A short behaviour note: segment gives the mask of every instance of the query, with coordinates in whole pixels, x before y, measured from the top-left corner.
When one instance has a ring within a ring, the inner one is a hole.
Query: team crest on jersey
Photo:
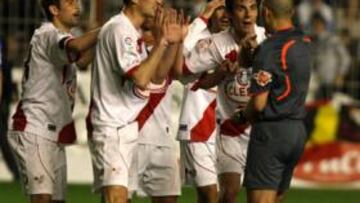
[[[258,85],[262,87],[264,87],[270,83],[272,82],[272,74],[266,71],[262,70],[258,71],[260,72],[254,74],[254,78]]]
[[[133,47],[133,40],[129,37],[125,37],[124,40],[125,47],[128,49],[132,49]]]
[[[208,49],[212,42],[212,39],[208,38],[210,39],[203,39],[199,41],[196,45],[196,51],[199,53],[203,52],[207,49]]]
[[[247,69],[241,68],[235,76],[225,81],[224,89],[225,93],[230,100],[236,103],[240,104],[247,103],[250,98],[249,94],[250,82],[251,78],[252,70],[251,68]]]

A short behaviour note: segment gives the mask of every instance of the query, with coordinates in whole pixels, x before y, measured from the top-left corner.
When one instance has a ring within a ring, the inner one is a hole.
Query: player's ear
[[[50,5],[48,9],[49,9],[50,13],[54,16],[60,15],[59,14],[59,8],[55,5]]]

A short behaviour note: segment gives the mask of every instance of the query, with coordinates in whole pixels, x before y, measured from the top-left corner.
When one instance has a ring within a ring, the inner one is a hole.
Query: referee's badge
[[[259,86],[264,87],[270,83],[272,82],[272,74],[266,71],[260,70],[260,71],[254,74],[254,78]]]

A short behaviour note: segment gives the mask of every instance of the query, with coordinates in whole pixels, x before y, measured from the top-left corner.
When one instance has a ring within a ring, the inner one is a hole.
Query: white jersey
[[[78,55],[67,51],[67,44],[72,38],[71,34],[60,31],[51,23],[44,23],[41,27],[36,30],[31,40],[28,55],[25,64],[25,68],[22,85],[23,89],[22,97],[15,114],[13,118],[13,124],[10,128],[11,130],[22,131],[42,136],[47,139],[64,143],[72,143],[76,138],[74,124],[72,117],[76,87],[76,66],[72,63],[78,59]]]
[[[93,64],[92,81],[92,96],[89,119],[92,125],[99,126],[106,126],[118,128],[126,125],[134,120],[140,111],[147,103],[147,97],[137,88],[130,78],[131,74],[147,57],[147,52],[142,37],[141,30],[136,29],[126,15],[122,13],[111,18],[102,28],[99,34],[99,38],[96,49],[96,56]]]
[[[179,123],[178,140],[188,140],[198,142],[210,141],[215,142],[216,126],[216,115],[215,111],[216,107],[216,94],[215,90],[207,90],[199,89],[197,86],[198,80],[185,85],[183,103]],[[210,41],[211,34],[207,27],[207,23],[201,18],[196,18],[189,27],[189,32],[184,41],[184,54],[186,58],[194,49],[198,51],[207,46]]]
[[[251,69],[239,69],[236,75],[225,78],[218,86],[217,109],[218,114],[217,116],[220,120],[220,133],[225,135],[234,136],[238,136],[241,131],[232,123],[230,119],[236,109],[244,107],[248,101],[250,97],[248,94],[247,90],[250,86],[251,73]],[[217,34],[214,34],[208,42],[207,45],[202,47],[202,49],[194,49],[189,56],[185,58],[185,67],[189,72],[194,73],[204,72],[217,67],[226,59],[235,62],[237,59],[239,48],[238,44],[235,42],[232,31],[228,30]],[[260,43],[266,38],[264,29],[257,26],[255,28],[255,32],[257,36],[257,42]]]
[[[144,108],[140,112],[136,119],[138,122],[140,132],[139,136],[138,143],[159,146],[173,146],[174,140],[170,133],[171,133],[172,122],[171,117],[172,107],[173,93],[169,89],[172,82],[169,78],[163,88],[157,90],[151,91],[148,102]]]
[[[205,39],[211,36],[211,34],[207,27],[207,22],[205,22],[202,18],[198,17],[190,24],[188,31],[188,33],[185,39],[183,44],[184,46],[184,53],[185,57],[188,53],[190,53],[200,40]]]

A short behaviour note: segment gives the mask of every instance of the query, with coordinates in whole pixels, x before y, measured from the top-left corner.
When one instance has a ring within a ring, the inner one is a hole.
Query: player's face
[[[138,5],[139,5],[140,8],[142,13],[145,17],[146,18],[154,19],[156,12],[156,11],[158,8],[163,6],[163,0],[140,0]]]
[[[230,23],[227,12],[226,13],[225,7],[219,7],[214,13],[211,18],[211,22],[213,25],[211,26],[214,26],[215,30],[220,31],[222,31],[228,28],[230,24],[228,23]]]
[[[254,26],[256,22],[258,13],[257,4],[256,0],[235,0],[234,3],[234,9],[230,15],[232,22],[232,24],[235,30],[236,34],[243,35],[245,35],[254,32]]]
[[[58,14],[58,18],[61,22],[63,24],[66,26],[71,28],[79,25],[80,19],[80,7],[79,0],[61,0],[60,2],[60,6]]]

